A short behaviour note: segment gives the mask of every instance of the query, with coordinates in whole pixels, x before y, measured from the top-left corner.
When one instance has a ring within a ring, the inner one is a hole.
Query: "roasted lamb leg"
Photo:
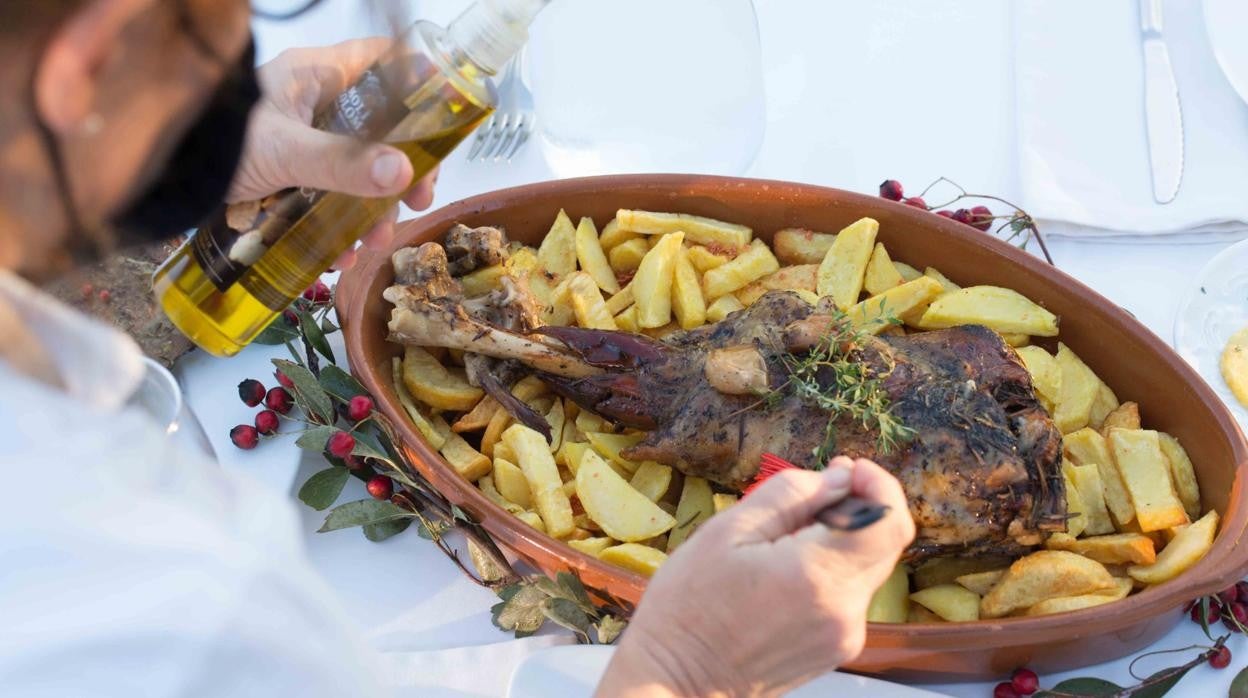
[[[740,488],[754,478],[762,452],[771,452],[806,468],[820,467],[814,455],[825,441],[830,414],[787,392],[779,400],[763,401],[757,392],[781,390],[787,375],[783,355],[807,351],[836,319],[790,292],[772,292],[720,322],[659,341],[628,333],[550,326],[522,336],[481,324],[461,327],[467,320],[433,298],[417,301],[394,288],[386,297],[406,299],[392,312],[391,338],[424,345],[453,346],[524,364],[561,394],[607,419],[649,431],[646,438],[623,455],[636,460],[654,460],[731,488]],[[886,453],[879,448],[876,432],[843,417],[834,423],[837,452],[878,461],[902,481],[919,533],[906,558],[914,563],[930,557],[1020,553],[1042,542],[1048,531],[1065,530],[1065,497],[1060,465],[1060,435],[1035,397],[1029,375],[1014,351],[995,333],[983,327],[970,326],[910,335],[872,338],[852,350],[855,360],[867,363],[880,376],[894,416],[915,432],[911,439]]]

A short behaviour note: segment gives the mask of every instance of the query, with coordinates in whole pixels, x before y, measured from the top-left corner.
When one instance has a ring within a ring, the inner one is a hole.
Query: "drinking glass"
[[[555,0],[537,17],[523,61],[523,74],[534,98],[539,143],[556,177],[635,172],[675,172],[738,175],[751,165],[761,144],[765,126],[765,106],[759,34],[752,0]]]
[[[181,389],[175,377],[161,364],[148,357],[143,357],[144,373],[139,384],[128,399],[126,405],[146,413],[164,430],[170,442],[181,448],[202,453],[215,461],[216,454],[201,424],[187,406]]]

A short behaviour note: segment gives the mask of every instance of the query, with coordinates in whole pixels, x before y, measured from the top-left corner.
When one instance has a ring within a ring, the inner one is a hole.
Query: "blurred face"
[[[176,150],[218,92],[223,81],[240,66],[240,58],[249,44],[247,0],[86,0],[57,24],[46,44],[34,47],[31,63],[30,120],[24,149],[0,153],[6,170],[25,170],[32,179],[27,188],[41,201],[42,221],[28,210],[6,216],[21,223],[0,245],[0,264],[37,276],[65,267],[67,249],[105,249],[111,245],[109,222],[135,204],[158,181]],[[4,201],[6,209],[28,209],[22,202]],[[56,177],[56,160],[63,166],[63,180]]]

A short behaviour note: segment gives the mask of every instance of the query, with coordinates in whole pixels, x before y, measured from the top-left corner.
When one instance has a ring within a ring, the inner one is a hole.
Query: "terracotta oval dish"
[[[1243,489],[1248,468],[1248,444],[1223,403],[1190,367],[1160,339],[1107,299],[1041,260],[963,224],[890,201],[828,188],[770,181],[678,175],[631,175],[556,181],[503,190],[466,199],[401,226],[391,249],[439,239],[452,224],[504,226],[511,238],[536,246],[561,207],[575,219],[588,215],[602,226],[621,208],[688,213],[744,224],[769,243],[773,232],[789,226],[834,232],[865,215],[879,220],[879,237],[896,259],[920,267],[935,266],[959,283],[999,285],[1015,289],[1060,316],[1062,338],[1123,398],[1145,405],[1149,426],[1178,436],[1194,461],[1205,508],[1217,509],[1223,522],[1212,550],[1202,561],[1176,579],[1117,602],[1065,614],[948,624],[871,624],[864,654],[849,669],[899,678],[942,680],[999,677],[1024,664],[1046,674],[1131,654],[1155,641],[1183,617],[1179,608],[1190,598],[1219,590],[1248,574],[1248,549],[1243,544],[1248,515]],[[402,348],[386,341],[390,305],[380,295],[394,280],[388,254],[368,255],[341,279],[338,302],[352,369],[399,427],[409,457],[448,498],[481,519],[496,539],[542,571],[575,570],[587,584],[621,599],[636,601],[644,590],[645,578],[599,561],[533,529],[488,500],[476,487],[461,478],[424,442],[399,405],[390,380],[391,360]]]

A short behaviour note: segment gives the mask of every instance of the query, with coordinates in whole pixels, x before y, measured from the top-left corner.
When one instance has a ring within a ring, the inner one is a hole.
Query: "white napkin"
[[[379,682],[389,687],[394,698],[501,698],[507,694],[507,689],[516,668],[522,661],[534,652],[554,646],[573,643],[572,637],[550,636],[538,636],[486,645],[469,646],[451,649],[410,652],[387,652],[382,654],[378,671]]]
[[[1143,74],[1137,2],[1133,0],[1021,0],[1015,13],[1017,120],[1022,204],[1035,217],[1055,222],[1044,226],[1046,234],[1105,235],[1189,233],[1240,235],[1248,231],[1248,105],[1241,101],[1221,72],[1210,47],[1198,0],[1167,0],[1164,4],[1164,33],[1179,89],[1185,141],[1184,173],[1178,197],[1167,206],[1154,203],[1143,107]]]

